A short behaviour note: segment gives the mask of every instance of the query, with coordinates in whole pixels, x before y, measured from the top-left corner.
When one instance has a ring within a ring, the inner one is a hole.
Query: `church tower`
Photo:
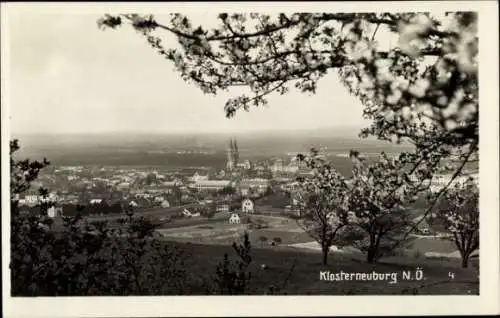
[[[235,165],[234,160],[234,149],[232,139],[231,139],[229,143],[229,147],[227,151],[227,159],[226,168],[228,171],[232,171],[233,170]]]
[[[235,166],[237,166],[239,162],[239,152],[236,140],[235,138],[233,141],[233,161]]]

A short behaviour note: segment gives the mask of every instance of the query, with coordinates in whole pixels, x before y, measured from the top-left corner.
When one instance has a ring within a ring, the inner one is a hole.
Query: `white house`
[[[129,204],[129,206],[133,207],[137,207],[138,205],[135,201],[131,201]]]
[[[161,202],[161,207],[164,208],[168,208],[170,207],[170,203],[166,200],[165,200]]]
[[[242,208],[241,208],[243,213],[253,213],[254,211],[254,203],[249,199],[244,199],[242,202]]]
[[[238,214],[234,213],[232,214],[231,215],[229,219],[229,223],[232,224],[240,224],[241,222],[241,220]]]
[[[90,202],[90,204],[98,204],[102,203],[102,199],[91,199]]]
[[[52,218],[55,217],[59,217],[63,215],[63,211],[62,207],[56,207],[52,206],[47,210],[48,216]]]

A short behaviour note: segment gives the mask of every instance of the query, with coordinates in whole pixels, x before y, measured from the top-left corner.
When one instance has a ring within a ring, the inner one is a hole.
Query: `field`
[[[273,238],[279,237],[282,240],[281,245],[285,245],[311,241],[311,238],[299,228],[295,221],[287,218],[266,216],[258,215],[260,216],[251,216],[254,220],[259,219],[264,220],[267,224],[268,228],[254,229],[248,229],[247,224],[228,224],[226,219],[222,219],[209,221],[202,224],[197,224],[189,226],[177,227],[172,224],[167,224],[162,228],[157,230],[164,237],[168,239],[183,242],[187,242],[209,244],[231,245],[233,241],[239,237],[246,231],[250,233],[251,243],[256,246],[261,246],[264,244],[259,238],[264,237],[268,238],[267,246]],[[197,222],[194,218],[191,223]],[[242,221],[245,222],[245,217]]]
[[[225,222],[212,222],[208,224],[166,228],[158,230],[166,240],[182,243],[190,255],[186,267],[191,274],[198,277],[201,281],[209,281],[215,274],[215,268],[226,252],[233,261],[238,258],[231,245],[244,231],[248,231],[253,250],[253,262],[251,266],[252,278],[248,294],[263,294],[269,292],[269,287],[274,286],[276,293],[284,294],[319,295],[354,294],[378,295],[385,294],[479,294],[478,265],[475,259],[469,269],[460,269],[460,260],[456,258],[443,258],[433,259],[425,256],[428,252],[448,254],[456,250],[451,242],[431,237],[419,237],[414,239],[410,249],[401,251],[398,255],[384,258],[377,265],[370,265],[364,261],[364,256],[359,253],[346,249],[330,253],[328,266],[322,266],[318,245],[292,220],[283,217],[253,216],[267,221],[268,228],[248,230],[246,224],[229,224]],[[383,281],[320,281],[320,271],[355,273],[368,273],[374,271],[378,273],[389,273],[397,276],[397,282]],[[422,280],[403,280],[403,271],[415,272],[418,267],[424,272]],[[276,237],[281,237],[282,243],[277,245],[268,244]],[[262,236],[268,237],[267,243],[260,240]],[[266,268],[262,269],[264,263]]]
[[[408,259],[393,257],[373,266],[364,262],[359,258],[348,254],[336,253],[331,253],[328,266],[321,265],[321,255],[313,251],[283,247],[269,248],[254,247],[253,252],[253,261],[251,265],[252,278],[248,290],[248,294],[263,294],[268,292],[270,286],[274,286],[277,293],[292,295],[335,295],[350,294],[365,295],[418,294],[446,295],[453,294],[479,294],[479,282],[475,267],[461,269],[458,261],[419,259]],[[223,254],[227,252],[234,261],[236,257],[230,246],[193,244],[185,244],[186,249],[191,256],[185,266],[192,275],[198,277],[200,281],[208,280],[215,275],[216,266],[223,259]],[[320,281],[320,271],[356,273],[368,273],[374,271],[378,273],[395,273],[398,282],[382,281]],[[418,266],[423,272],[423,280],[403,280],[401,272],[409,270],[414,273]],[[449,273],[453,273],[455,278],[451,279]],[[262,269],[262,264],[266,264],[266,269]]]
[[[155,219],[161,223],[160,228],[156,231],[166,240],[187,243],[218,245],[225,245],[229,246],[245,232],[249,232],[252,245],[261,248],[267,247],[277,249],[281,249],[285,247],[303,250],[311,250],[318,251],[321,247],[308,236],[297,224],[295,220],[282,216],[277,213],[256,214],[248,216],[242,216],[240,224],[228,224],[229,213],[218,213],[212,218],[198,217],[175,219],[169,222],[162,222],[163,217],[175,215],[184,207],[174,207],[164,209],[152,209],[136,214],[150,218]],[[415,258],[459,258],[456,248],[452,242],[441,237],[412,235],[412,241],[406,248],[395,251],[397,256]],[[114,224],[114,220],[125,216],[122,215],[91,216],[88,220],[107,220]],[[248,228],[248,217],[255,221],[259,221],[265,225],[258,228]],[[349,247],[340,250],[333,246],[331,251],[339,251],[352,254],[359,254],[359,251]],[[267,207],[263,207],[258,210],[279,212],[283,210]],[[280,241],[278,246],[270,246],[277,237]]]
[[[326,266],[321,264],[322,256],[317,248],[296,248],[297,244],[310,243],[311,239],[296,225],[295,221],[283,217],[253,216],[266,220],[268,228],[248,230],[252,246],[252,261],[249,268],[252,277],[245,293],[252,295],[261,295],[269,293],[272,287],[275,294],[300,295],[343,295],[347,294],[370,295],[430,294],[435,295],[479,294],[478,264],[475,258],[469,269],[460,269],[460,260],[448,258],[432,259],[425,257],[424,252],[430,250],[445,252],[453,251],[453,246],[448,242],[439,239],[427,238],[419,238],[414,241],[412,253],[384,258],[374,265],[366,263],[363,255],[350,251],[331,252]],[[247,224],[229,224],[223,221],[192,218],[169,223],[159,230],[166,245],[178,246],[186,254],[184,266],[188,274],[182,294],[203,295],[207,293],[207,286],[213,286],[216,270],[226,252],[232,262],[239,258],[230,245],[246,230]],[[388,273],[391,277],[385,280],[368,281],[358,280],[327,281],[319,279],[322,271],[333,273]],[[424,274],[421,280],[403,280],[403,272],[410,271],[414,277],[418,268]],[[268,243],[275,237],[281,237],[281,244],[273,245]],[[269,241],[264,243],[259,239],[265,235]]]
[[[247,221],[248,217],[242,216],[242,224],[228,224],[229,213],[217,213],[213,218],[197,217],[176,219],[167,223],[163,223],[157,231],[167,240],[188,243],[230,245],[245,232],[249,232],[252,245],[260,247],[269,247],[276,237],[280,239],[279,248],[290,247],[313,250],[319,250],[319,245],[310,238],[297,224],[295,220],[283,216],[256,214],[249,217],[254,221],[261,221],[266,225],[262,228],[252,229],[248,227]],[[417,257],[440,258],[458,258],[459,256],[453,243],[448,240],[439,237],[412,235],[413,239],[408,247],[397,251],[397,255],[413,258]],[[137,214],[150,218],[161,220],[166,216],[170,216],[181,211],[182,207],[174,207],[165,209],[155,209]],[[109,215],[107,216],[94,216],[87,219],[92,220],[107,220],[114,224],[115,219],[125,217],[121,215]],[[357,251],[352,248],[345,248],[343,252],[356,253]],[[335,246],[332,250],[338,250]]]
[[[234,240],[242,235],[246,230],[250,235],[252,244],[262,247],[271,243],[274,238],[279,238],[281,241],[280,246],[296,247],[314,249],[320,248],[297,224],[295,220],[280,216],[256,215],[250,217],[253,221],[260,220],[266,224],[265,228],[254,229],[250,229],[246,223],[246,217],[242,217],[242,224],[229,224],[224,216],[220,215],[219,217],[209,220],[200,217],[196,218],[176,220],[170,223],[164,224],[161,228],[157,230],[162,236],[170,240],[185,242],[209,244],[220,244],[224,245],[231,244]],[[437,253],[449,254],[456,250],[452,242],[444,239],[430,236],[414,236],[410,246],[401,252],[412,256],[416,254]],[[263,242],[262,237],[267,238],[267,242]]]

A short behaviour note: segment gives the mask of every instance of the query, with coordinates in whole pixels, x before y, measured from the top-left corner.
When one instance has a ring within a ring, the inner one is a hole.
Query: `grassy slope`
[[[420,250],[420,255],[407,254],[409,257],[392,257],[375,266],[375,272],[398,272],[398,283],[390,284],[386,281],[354,281],[328,282],[319,280],[319,273],[323,270],[351,272],[371,272],[373,266],[365,263],[363,259],[346,254],[331,253],[329,260],[330,266],[321,266],[321,254],[314,251],[281,247],[273,247],[261,248],[260,236],[265,236],[269,239],[280,236],[284,245],[312,240],[304,233],[288,232],[289,229],[267,228],[252,231],[251,239],[254,249],[253,278],[248,290],[249,294],[264,295],[272,285],[279,289],[281,294],[321,294],[325,295],[360,294],[374,295],[411,293],[415,287],[420,294],[469,294],[478,294],[479,286],[474,266],[464,270],[459,267],[460,260],[431,260],[423,258],[423,253],[428,250],[448,252],[454,247],[449,242],[424,239],[415,240],[411,250]],[[201,237],[200,239],[188,238],[175,241],[194,242],[201,244],[187,244],[176,242],[192,256],[187,259],[186,268],[192,276],[199,280],[209,280],[214,275],[217,264],[222,260],[223,255],[226,251],[234,261],[237,256],[230,246],[235,237],[229,237],[211,242],[206,238]],[[407,270],[413,271],[418,267],[422,267],[426,280],[417,282],[402,280],[402,271]],[[190,225],[197,229],[200,225],[217,228],[220,221],[194,220],[189,219],[181,224],[185,226]],[[204,289],[194,284],[188,294],[205,294]],[[185,227],[177,228],[180,224],[168,224],[172,231],[186,231]],[[453,272],[455,276],[453,282],[448,276],[448,272]],[[265,270],[260,269],[262,263],[270,267]],[[290,269],[295,262],[294,270],[290,273]],[[293,221],[287,227],[293,228]]]
[[[414,288],[418,289],[419,294],[479,294],[479,285],[475,265],[468,269],[460,269],[459,260],[448,261],[444,260],[408,259],[393,257],[374,266],[366,263],[361,259],[345,254],[330,254],[328,266],[321,266],[321,253],[285,248],[259,248],[255,247],[253,251],[254,259],[252,266],[252,281],[248,290],[249,294],[262,295],[268,291],[269,285],[281,289],[281,294],[301,294],[331,295],[354,294],[383,295],[411,293]],[[187,250],[190,255],[186,265],[191,275],[206,279],[215,274],[215,269],[226,251],[230,255],[230,259],[236,260],[236,255],[230,246],[187,244]],[[378,272],[398,272],[398,283],[390,284],[386,281],[349,281],[331,282],[319,280],[319,273],[323,270],[329,270],[333,272],[370,272],[374,270]],[[425,279],[421,281],[402,281],[402,271],[408,270],[415,271],[418,266],[423,270]],[[455,276],[452,281],[449,276],[448,272],[453,272]],[[266,264],[269,268],[264,270],[260,268],[262,264]],[[294,270],[290,271],[294,263]]]

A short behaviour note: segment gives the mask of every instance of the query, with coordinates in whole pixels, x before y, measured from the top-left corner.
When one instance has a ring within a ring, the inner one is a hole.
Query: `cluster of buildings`
[[[287,164],[280,158],[276,159],[272,164],[262,163],[253,164],[250,160],[241,160],[236,139],[230,139],[227,151],[227,156],[226,169],[222,171],[218,174],[216,179],[211,179],[208,175],[203,175],[196,173],[189,180],[187,186],[192,189],[200,192],[209,191],[219,191],[226,188],[234,188],[241,196],[256,196],[264,194],[271,185],[271,181],[279,181],[284,182],[293,180],[296,174],[302,172],[308,171],[296,161],[292,160]],[[255,177],[248,177],[249,171],[253,171]]]
[[[91,205],[112,204],[117,202],[121,204],[136,208],[147,207],[160,207],[165,208],[198,202],[208,199],[218,199],[234,196],[254,199],[265,195],[270,188],[276,186],[284,191],[293,189],[297,173],[309,173],[306,169],[293,160],[287,163],[281,158],[270,161],[252,163],[248,160],[241,160],[236,139],[230,139],[227,151],[227,157],[226,168],[218,173],[211,173],[205,169],[199,169],[189,174],[183,173],[183,168],[176,172],[168,171],[145,171],[139,168],[131,168],[68,166],[57,167],[51,174],[43,177],[52,183],[46,187],[53,191],[49,196],[48,200],[56,203],[58,210],[54,210],[50,215],[62,215],[61,207],[67,205]],[[26,195],[19,200],[20,205],[34,206],[40,203],[43,199],[38,195],[32,193]],[[218,211],[229,210],[225,205],[217,206]]]
[[[19,204],[23,206],[34,206],[45,201],[57,203],[50,207],[49,215],[53,216],[62,215],[62,206],[79,204],[88,205],[100,205],[104,203],[110,204],[115,202],[135,208],[150,207],[166,208],[211,200],[221,201],[236,197],[254,199],[265,196],[268,191],[272,189],[293,194],[299,185],[295,178],[299,175],[307,175],[312,172],[292,157],[287,163],[283,158],[260,162],[251,162],[247,160],[241,160],[236,139],[230,139],[227,151],[227,157],[226,168],[218,173],[212,173],[206,169],[193,170],[187,175],[182,169],[174,172],[145,171],[138,168],[121,169],[115,168],[73,166],[59,167],[50,175],[44,176],[44,180],[53,183],[46,187],[54,191],[44,198],[36,194],[31,193],[19,198]],[[431,191],[438,191],[450,181],[451,175],[436,175],[431,184]],[[230,212],[229,205],[225,204],[220,204],[215,207],[216,212]],[[285,207],[294,211],[294,199]],[[464,181],[466,177],[459,177],[453,184]],[[478,183],[478,177],[477,173],[470,176]],[[250,209],[241,207],[243,212]]]
[[[199,208],[213,202],[210,206],[214,213],[224,214],[230,224],[240,224],[244,215],[256,212],[255,203],[260,198],[268,198],[267,191],[286,193],[290,194],[277,209],[285,213],[300,215],[300,211],[295,194],[300,184],[295,180],[298,175],[307,175],[312,172],[297,161],[292,159],[287,162],[281,158],[263,162],[251,162],[247,160],[241,160],[236,140],[231,139],[228,146],[226,168],[218,173],[212,173],[206,169],[193,170],[188,173],[157,171],[145,171],[138,168],[121,169],[117,168],[68,167],[59,167],[43,179],[53,183],[47,187],[54,191],[43,197],[30,193],[18,198],[20,206],[33,207],[42,203],[49,203],[47,213],[49,217],[58,217],[68,212],[68,205],[78,205],[101,206],[102,210],[118,202],[118,209],[108,209],[114,213],[127,206],[137,211],[148,208],[171,208],[180,207],[183,217],[200,217]],[[439,191],[450,181],[451,175],[435,175],[431,185],[431,191]],[[457,178],[452,184],[463,182],[470,177],[478,184],[478,173]],[[192,204],[197,208],[186,207]],[[428,230],[422,229],[422,233]]]
[[[308,172],[308,170],[305,165],[296,160],[296,155],[289,155],[292,157],[287,164],[282,158],[275,158],[272,162],[258,163],[254,164],[249,160],[245,160],[241,161],[237,141],[234,139],[230,139],[227,154],[226,171],[223,171],[227,174],[233,175],[238,172],[252,170],[263,176],[267,171],[271,174],[273,178],[282,175],[301,173]]]
[[[231,224],[240,224],[242,216],[252,214],[256,212],[255,205],[254,201],[249,198],[242,199],[238,208],[232,209],[229,203],[219,202],[218,204],[214,204],[215,213],[226,215],[228,216],[227,221]],[[181,211],[183,216],[189,218],[202,216],[199,212],[193,212],[186,208]],[[201,206],[213,203],[213,200],[207,200],[204,202],[200,202]]]

